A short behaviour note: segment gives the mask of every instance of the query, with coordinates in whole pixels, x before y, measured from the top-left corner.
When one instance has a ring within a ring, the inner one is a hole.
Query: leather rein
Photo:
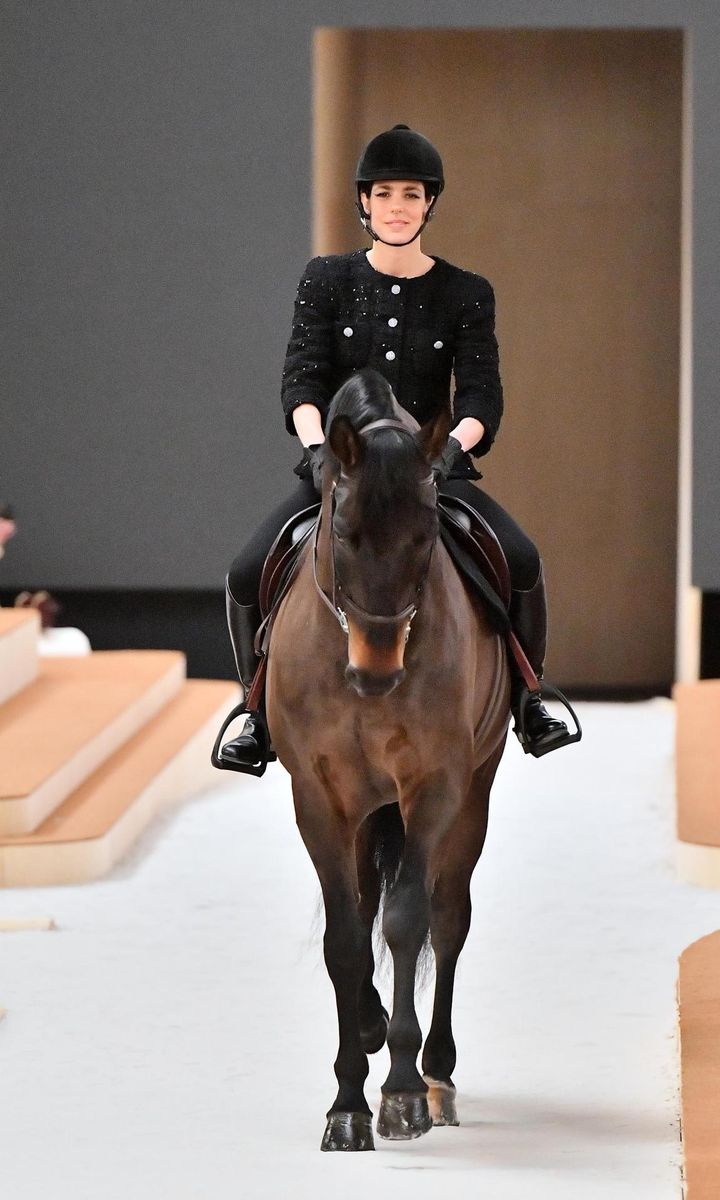
[[[368,623],[377,626],[396,625],[407,620],[405,640],[409,637],[411,624],[417,612],[419,600],[429,573],[434,543],[432,544],[419,582],[416,588],[415,599],[400,612],[389,616],[369,612],[356,603],[343,588],[336,569],[333,521],[335,510],[335,481],[332,486],[332,503],[330,537],[331,558],[331,597],[326,593],[319,581],[317,570],[318,545],[322,516],[322,510],[318,517],[312,544],[313,578],[319,596],[337,620],[345,635],[349,637],[349,628],[346,610]],[[358,434],[364,436],[377,428],[395,428],[406,433],[413,433],[398,419],[385,418],[373,421],[358,430]],[[435,483],[432,472],[424,483]]]

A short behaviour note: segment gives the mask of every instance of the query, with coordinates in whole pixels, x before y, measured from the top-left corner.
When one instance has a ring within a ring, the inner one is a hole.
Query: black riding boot
[[[247,697],[259,660],[254,648],[255,636],[260,624],[260,611],[256,604],[247,606],[238,604],[232,595],[226,580],[226,607],[228,627],[239,677]],[[220,756],[226,761],[253,764],[258,761],[261,747],[269,738],[264,710],[249,713],[241,734],[221,747]],[[271,750],[267,760],[272,761],[277,757]]]
[[[538,757],[568,743],[571,737],[565,722],[552,717],[545,707],[540,694],[530,692],[517,667],[512,664],[511,705],[515,723],[513,729],[525,752]],[[512,627],[538,679],[542,681],[547,637],[547,609],[543,566],[541,561],[538,579],[531,589],[525,591],[513,590],[511,595],[510,616]]]

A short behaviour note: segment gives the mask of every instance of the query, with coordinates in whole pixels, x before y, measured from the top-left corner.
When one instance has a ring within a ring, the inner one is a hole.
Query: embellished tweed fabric
[[[325,418],[332,396],[351,374],[364,367],[375,368],[388,380],[399,403],[422,424],[450,405],[451,375],[456,379],[452,406],[455,422],[472,416],[484,423],[485,436],[470,452],[477,457],[489,451],[501,421],[503,398],[495,333],[495,301],[492,287],[485,278],[436,257],[435,264],[426,274],[415,278],[394,277],[374,270],[362,249],[348,254],[314,258],[308,263],[298,286],[291,334],[283,374],[281,396],[288,432],[295,433],[291,412],[304,402],[314,404]]]

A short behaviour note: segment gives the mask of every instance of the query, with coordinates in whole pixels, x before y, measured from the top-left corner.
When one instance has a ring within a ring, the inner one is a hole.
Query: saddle
[[[481,601],[494,627],[504,636],[530,691],[539,691],[538,680],[511,628],[509,613],[511,590],[510,572],[505,555],[493,530],[481,515],[460,498],[439,494],[440,537],[457,569]],[[257,634],[255,646],[261,661],[248,697],[248,708],[252,708],[251,700],[259,699],[264,681],[264,666],[275,614],[292,584],[302,551],[308,543],[317,523],[321,506],[319,501],[290,518],[280,531],[267,556],[261,577],[260,606],[263,620]]]
[[[294,515],[281,529],[266,558],[261,576],[259,599],[261,616],[267,620],[275,606],[286,592],[302,549],[307,543],[317,521],[321,506],[319,501]],[[265,640],[263,626],[261,626],[261,641]],[[260,649],[256,638],[256,649]]]

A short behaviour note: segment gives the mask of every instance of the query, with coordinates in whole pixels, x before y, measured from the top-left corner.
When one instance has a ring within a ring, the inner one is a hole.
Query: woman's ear
[[[357,432],[347,416],[338,415],[333,420],[329,430],[328,439],[332,450],[346,473],[353,471],[363,460],[365,451],[365,444],[362,438]]]
[[[441,454],[446,444],[450,430],[451,416],[447,409],[442,409],[435,418],[423,425],[416,435],[416,441],[428,462],[433,463]]]

